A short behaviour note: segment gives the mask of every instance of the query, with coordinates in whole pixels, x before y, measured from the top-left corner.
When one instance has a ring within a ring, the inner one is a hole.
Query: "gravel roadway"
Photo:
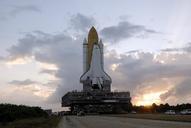
[[[140,119],[127,118],[119,117],[99,116],[98,116],[64,116],[59,124],[58,128],[191,128],[191,123],[187,122],[183,122],[165,121],[156,120]]]

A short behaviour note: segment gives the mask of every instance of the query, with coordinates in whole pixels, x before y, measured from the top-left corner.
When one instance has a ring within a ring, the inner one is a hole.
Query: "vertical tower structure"
[[[111,90],[111,82],[112,82],[111,78],[104,70],[104,59],[103,54],[104,54],[103,50],[104,46],[101,39],[99,40],[97,32],[95,28],[93,27],[92,27],[89,32],[88,35],[88,42],[85,37],[83,44],[83,73],[81,77],[80,76],[80,81],[83,85],[83,91],[92,91],[97,90],[102,91],[106,91],[110,92]]]

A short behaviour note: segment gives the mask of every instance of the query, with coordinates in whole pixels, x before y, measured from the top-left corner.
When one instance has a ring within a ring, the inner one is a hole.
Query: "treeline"
[[[31,107],[23,105],[19,105],[7,104],[0,104],[0,122],[10,122],[15,120],[18,119],[30,118],[37,117],[46,117],[47,115],[47,113],[39,107]]]
[[[162,104],[158,105],[154,103],[150,106],[132,106],[132,111],[134,111],[138,113],[163,113],[167,111],[168,110],[176,110],[174,111],[179,112],[185,109],[191,109],[191,104],[189,103],[185,104],[169,105],[168,103],[164,104]]]

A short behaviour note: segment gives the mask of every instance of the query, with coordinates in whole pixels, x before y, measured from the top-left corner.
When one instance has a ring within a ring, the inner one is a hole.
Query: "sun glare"
[[[120,65],[118,64],[112,64],[111,66],[111,70],[113,71],[117,70],[115,69]]]
[[[136,105],[142,105],[147,106],[148,105],[152,105],[152,103],[160,103],[160,96],[161,92],[159,93],[154,93],[144,94],[139,101],[137,101]]]

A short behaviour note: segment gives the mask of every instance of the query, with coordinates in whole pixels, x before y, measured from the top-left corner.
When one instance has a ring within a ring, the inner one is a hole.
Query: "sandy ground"
[[[102,116],[80,116],[82,117],[76,116],[64,116],[58,127],[59,128],[191,128],[191,123],[168,121],[150,120],[146,119],[139,119],[127,118]]]

